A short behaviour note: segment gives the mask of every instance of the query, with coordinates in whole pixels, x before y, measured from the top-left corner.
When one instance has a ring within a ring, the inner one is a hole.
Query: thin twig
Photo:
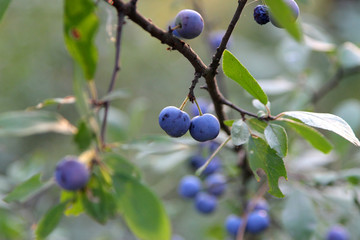
[[[108,93],[112,92],[114,88],[117,75],[120,69],[120,61],[121,43],[122,27],[124,23],[124,19],[125,15],[122,11],[118,11],[118,16],[117,29],[115,47],[115,61],[112,75],[108,90]],[[101,130],[100,138],[102,146],[106,145],[105,144],[105,135],[107,123],[108,110],[109,110],[110,103],[111,102],[107,101],[104,104],[104,115]]]
[[[193,75],[195,75],[193,81],[192,79],[192,83],[189,89],[188,97],[191,102],[193,102],[195,99],[194,90],[197,84],[200,77],[201,77],[201,73],[197,72]]]

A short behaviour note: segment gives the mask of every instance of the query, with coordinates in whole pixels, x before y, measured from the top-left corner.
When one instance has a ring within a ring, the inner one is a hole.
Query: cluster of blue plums
[[[203,142],[214,139],[217,137],[220,131],[220,124],[218,120],[214,115],[207,113],[200,115],[198,115],[190,119],[190,116],[184,111],[176,107],[172,106],[168,106],[161,111],[159,115],[159,125],[169,136],[174,137],[181,137],[189,130],[190,134],[194,139],[198,141]]]
[[[90,172],[86,165],[79,161],[76,156],[67,156],[60,161],[57,165],[54,174],[55,180],[59,186],[65,190],[71,191],[75,191],[84,188],[88,182],[90,177]]]
[[[279,28],[282,28],[281,24],[278,23],[274,18],[269,10],[269,7],[266,5],[259,5],[254,8],[254,14],[253,12],[254,19],[258,24],[263,25],[269,22],[270,22],[275,26]],[[291,21],[295,22],[299,15],[300,10],[297,4],[294,0],[284,0],[284,3],[288,6],[291,11],[292,15],[292,17]]]
[[[175,19],[171,25],[172,32],[174,36],[180,37],[186,39],[191,39],[195,38],[201,34],[203,30],[204,26],[204,22],[202,16],[197,12],[193,10],[187,9],[183,9],[185,10],[181,10],[176,16]]]
[[[261,199],[257,201],[252,211],[248,215],[245,228],[245,232],[253,234],[258,234],[263,232],[269,227],[270,223],[269,211],[269,207],[265,199]],[[230,214],[226,219],[224,224],[226,230],[228,234],[235,237],[238,233],[241,228],[244,221],[241,217],[233,214]]]

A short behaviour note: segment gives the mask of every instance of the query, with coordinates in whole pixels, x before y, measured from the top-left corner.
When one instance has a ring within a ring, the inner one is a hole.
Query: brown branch
[[[194,90],[197,84],[200,77],[201,77],[201,73],[197,73],[197,72],[193,75],[195,75],[193,81],[192,79],[192,83],[189,89],[188,97],[191,102],[193,102],[195,99]]]
[[[343,80],[347,77],[355,74],[359,74],[360,72],[360,67],[358,66],[346,70],[339,68],[335,74],[331,79],[331,80],[325,83],[318,91],[314,92],[311,98],[311,103],[314,104],[314,105],[328,93],[332,90]]]

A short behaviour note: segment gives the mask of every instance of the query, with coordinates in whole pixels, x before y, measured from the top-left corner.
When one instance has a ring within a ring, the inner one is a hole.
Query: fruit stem
[[[204,115],[203,114],[199,105],[196,99],[196,97],[194,100],[197,106],[199,113],[200,116]]]
[[[189,99],[189,98],[190,97],[186,96],[185,100],[184,100],[179,109],[182,110],[183,110],[186,104]]]
[[[182,25],[180,24],[177,25],[171,28],[171,31],[173,31],[182,27]]]
[[[212,160],[221,149],[231,140],[231,136],[229,136],[214,152],[204,164],[205,165],[203,165],[197,170],[195,174],[198,176],[200,176],[204,170],[205,170]]]

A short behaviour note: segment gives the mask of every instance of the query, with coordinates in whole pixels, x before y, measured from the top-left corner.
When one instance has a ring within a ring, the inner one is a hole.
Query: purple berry
[[[222,39],[225,34],[226,31],[224,30],[220,30],[212,32],[209,35],[208,41],[210,46],[213,50],[215,50],[220,46]],[[229,48],[232,44],[232,38],[231,36],[227,44],[227,48]]]
[[[180,26],[177,30],[178,34],[183,38],[188,39],[192,39],[200,35],[202,31],[204,26],[204,22],[201,16],[198,12],[189,9],[185,9],[185,10],[180,11],[175,18],[175,26]]]
[[[88,168],[82,163],[77,160],[77,157],[73,156],[68,156],[63,159],[57,164],[55,172],[55,180],[60,187],[66,190],[73,191],[78,190],[84,187],[88,183],[90,175]]]
[[[326,240],[349,240],[350,238],[350,233],[343,227],[339,225],[333,225],[328,231],[326,236]]]
[[[217,200],[214,196],[204,192],[200,192],[202,193],[197,194],[195,200],[195,208],[201,213],[205,214],[209,214],[213,212],[216,209],[217,205]]]
[[[198,193],[201,189],[201,181],[198,177],[190,175],[183,177],[180,182],[178,187],[178,191],[179,195],[185,198],[194,198]]]
[[[205,185],[208,193],[209,193],[215,196],[222,196],[226,189],[226,180],[225,176],[219,173],[214,173],[216,174],[209,175],[205,180]]]
[[[159,124],[162,129],[169,135],[173,137],[180,137],[184,135],[188,130],[190,125],[190,119],[189,115],[185,112],[176,107],[172,106],[167,106],[169,107],[166,107],[160,112],[159,117]]]
[[[292,14],[292,18],[291,21],[294,22],[295,22],[299,15],[300,10],[297,4],[294,0],[283,0],[286,5],[290,8]],[[279,28],[283,28],[280,23],[279,24],[271,14],[271,11],[270,14],[269,18],[271,23],[275,26]]]
[[[248,221],[246,227],[246,231],[252,233],[252,234],[256,234],[260,233],[269,227],[270,224],[270,220],[269,216],[267,212],[263,210],[258,210],[260,211],[255,211],[251,213],[250,214],[248,217]]]
[[[232,214],[227,217],[225,221],[225,228],[228,233],[232,236],[237,236],[237,234],[241,226],[242,222],[242,221],[241,217],[237,216]]]
[[[199,116],[194,117],[191,121],[189,130],[192,137],[196,140],[202,142],[214,139],[218,136],[220,129],[220,124],[218,120],[214,115],[206,113],[205,115]]]
[[[203,165],[206,161],[206,159],[200,155],[195,155],[191,157],[190,157],[189,161],[191,168],[195,171]]]
[[[207,167],[205,169],[203,172],[204,175],[207,176],[216,172],[220,170],[221,170],[221,162],[219,158],[218,157],[214,157]]]
[[[259,5],[254,8],[254,14],[253,12],[254,19],[258,24],[263,25],[269,22],[270,21],[269,16],[269,10],[268,6],[264,5]]]

